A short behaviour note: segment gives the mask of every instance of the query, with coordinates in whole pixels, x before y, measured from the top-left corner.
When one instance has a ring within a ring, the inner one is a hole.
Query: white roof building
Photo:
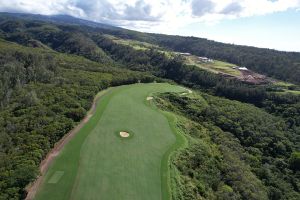
[[[183,55],[187,55],[188,56],[192,54],[188,53],[183,53],[181,52],[178,54]]]
[[[209,58],[205,57],[198,57],[201,61],[206,62],[213,62],[213,60]]]
[[[249,70],[245,67],[239,67],[238,69],[241,70],[246,71]]]

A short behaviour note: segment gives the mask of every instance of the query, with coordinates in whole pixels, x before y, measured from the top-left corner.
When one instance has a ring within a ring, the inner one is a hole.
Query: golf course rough
[[[160,112],[151,106],[149,101],[146,100],[147,96],[162,92],[184,92],[184,89],[173,85],[162,83],[155,83],[151,84],[138,84],[113,88],[100,98],[95,113],[87,123],[62,150],[49,168],[37,193],[35,199],[40,200],[46,200],[50,199],[61,200],[71,199],[78,200],[87,199],[92,200],[96,199],[107,200],[155,200],[164,199],[169,196],[167,186],[161,184],[167,184],[166,175],[168,169],[166,159],[169,159],[166,155],[172,148],[176,142],[176,136],[173,132],[168,119]],[[134,134],[127,138],[122,138],[115,132],[120,132],[122,129]]]

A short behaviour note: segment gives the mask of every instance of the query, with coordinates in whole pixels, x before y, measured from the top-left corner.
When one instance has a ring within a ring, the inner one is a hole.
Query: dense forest
[[[270,49],[258,48],[253,47],[229,44],[221,43],[201,38],[193,37],[174,36],[158,34],[148,34],[125,30],[113,30],[105,29],[101,32],[112,34],[122,38],[131,39],[156,44],[171,50],[181,52],[187,52],[199,56],[203,56],[224,61],[248,68],[271,77],[300,84],[300,53],[296,52],[283,52]]]
[[[156,101],[160,108],[176,113],[181,117],[178,126],[188,139],[189,144],[187,148],[182,150],[175,155],[172,162],[174,173],[178,175],[173,180],[177,186],[178,190],[173,193],[175,199],[201,199],[200,197],[211,199],[300,199],[299,189],[300,185],[299,168],[299,125],[295,134],[295,127],[290,127],[283,118],[273,116],[262,110],[251,105],[216,97],[203,93],[195,94],[191,96],[180,96],[171,93],[162,95]]]
[[[67,16],[55,16],[51,17],[39,15],[21,14],[16,14],[12,15],[8,13],[2,13],[0,17],[2,20],[19,19],[26,19],[30,21],[35,21],[39,20],[53,23],[54,22],[63,25],[68,24],[77,25],[77,29],[80,29],[85,32],[92,33],[104,33],[114,35],[121,38],[130,39],[157,44],[168,49],[181,52],[188,52],[200,56],[204,56],[229,62],[238,65],[243,66],[271,77],[295,83],[300,83],[300,53],[296,52],[283,52],[270,49],[258,48],[253,47],[222,43],[201,38],[193,37],[172,36],[160,34],[151,34],[128,30],[103,24],[95,23]],[[10,29],[16,28],[21,29],[25,27],[14,24]],[[28,35],[24,33],[23,37],[28,37]],[[1,29],[5,32],[8,31]]]
[[[256,71],[281,79],[299,83],[300,53],[290,53],[218,43],[202,39],[140,33],[123,29],[100,25],[84,26],[68,18],[59,22],[59,17],[54,21],[37,18],[22,19],[6,14],[0,14],[0,20],[0,199],[23,199],[26,194],[25,187],[37,177],[39,164],[55,143],[77,124],[84,116],[89,108],[96,93],[108,87],[140,82],[167,81],[193,88],[198,94],[187,97],[170,94],[161,95],[156,101],[160,108],[177,114],[179,120],[177,125],[188,140],[189,146],[172,157],[171,169],[174,174],[172,181],[176,186],[173,192],[173,199],[299,199],[300,185],[300,99],[299,95],[274,92],[274,85],[254,85],[227,78],[184,63],[181,57],[171,57],[155,49],[140,50],[117,43],[106,34],[158,44],[166,48],[220,59],[248,67]]]
[[[274,50],[251,47],[227,44],[217,42],[199,38],[193,37],[168,36],[164,35],[154,35],[157,44],[170,48],[177,51],[184,52],[189,52],[196,55],[200,56],[204,56],[229,62],[240,66],[244,66],[255,71],[268,75],[268,76],[287,81],[295,82],[296,83],[300,83],[300,53],[292,52],[288,53]]]
[[[25,194],[24,189],[27,184],[35,179],[38,174],[38,166],[41,161],[56,142],[78,123],[85,115],[91,104],[92,100],[96,93],[108,87],[113,86],[142,82],[153,82],[156,78],[148,74],[143,74],[136,72],[120,69],[108,64],[104,65],[87,60],[81,57],[66,55],[43,49],[24,47],[4,41],[0,41],[0,109],[0,199],[16,199],[23,198]]]

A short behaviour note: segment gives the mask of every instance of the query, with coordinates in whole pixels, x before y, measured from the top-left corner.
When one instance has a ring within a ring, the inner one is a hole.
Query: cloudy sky
[[[210,39],[229,43],[240,44],[291,51],[300,51],[300,0],[0,0],[0,11],[13,12],[20,12],[51,15],[54,14],[66,14],[94,21],[102,22],[140,31],[192,36],[204,37]]]

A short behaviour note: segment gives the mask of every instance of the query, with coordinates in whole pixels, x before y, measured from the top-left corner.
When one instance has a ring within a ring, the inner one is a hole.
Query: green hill
[[[125,199],[300,199],[299,165],[300,135],[299,54],[224,44],[197,38],[142,33],[63,16],[50,17],[33,15],[1,13],[0,21],[0,199],[24,199],[33,182],[42,171],[41,185],[37,185],[37,199],[68,199],[72,197],[81,199],[87,195],[92,199],[101,195],[105,199],[119,199],[119,194]],[[47,170],[38,168],[48,153],[75,128],[79,133],[62,147]],[[235,65],[244,66],[256,72],[271,76],[269,82],[256,84],[238,78],[243,72],[236,70]],[[94,116],[87,112],[93,104],[94,97],[100,92],[115,86],[98,102]],[[214,59],[213,63],[199,62],[199,55]],[[120,138],[121,131],[129,132],[129,138]],[[271,77],[294,83],[274,81]],[[180,55],[189,52],[190,56]]]

